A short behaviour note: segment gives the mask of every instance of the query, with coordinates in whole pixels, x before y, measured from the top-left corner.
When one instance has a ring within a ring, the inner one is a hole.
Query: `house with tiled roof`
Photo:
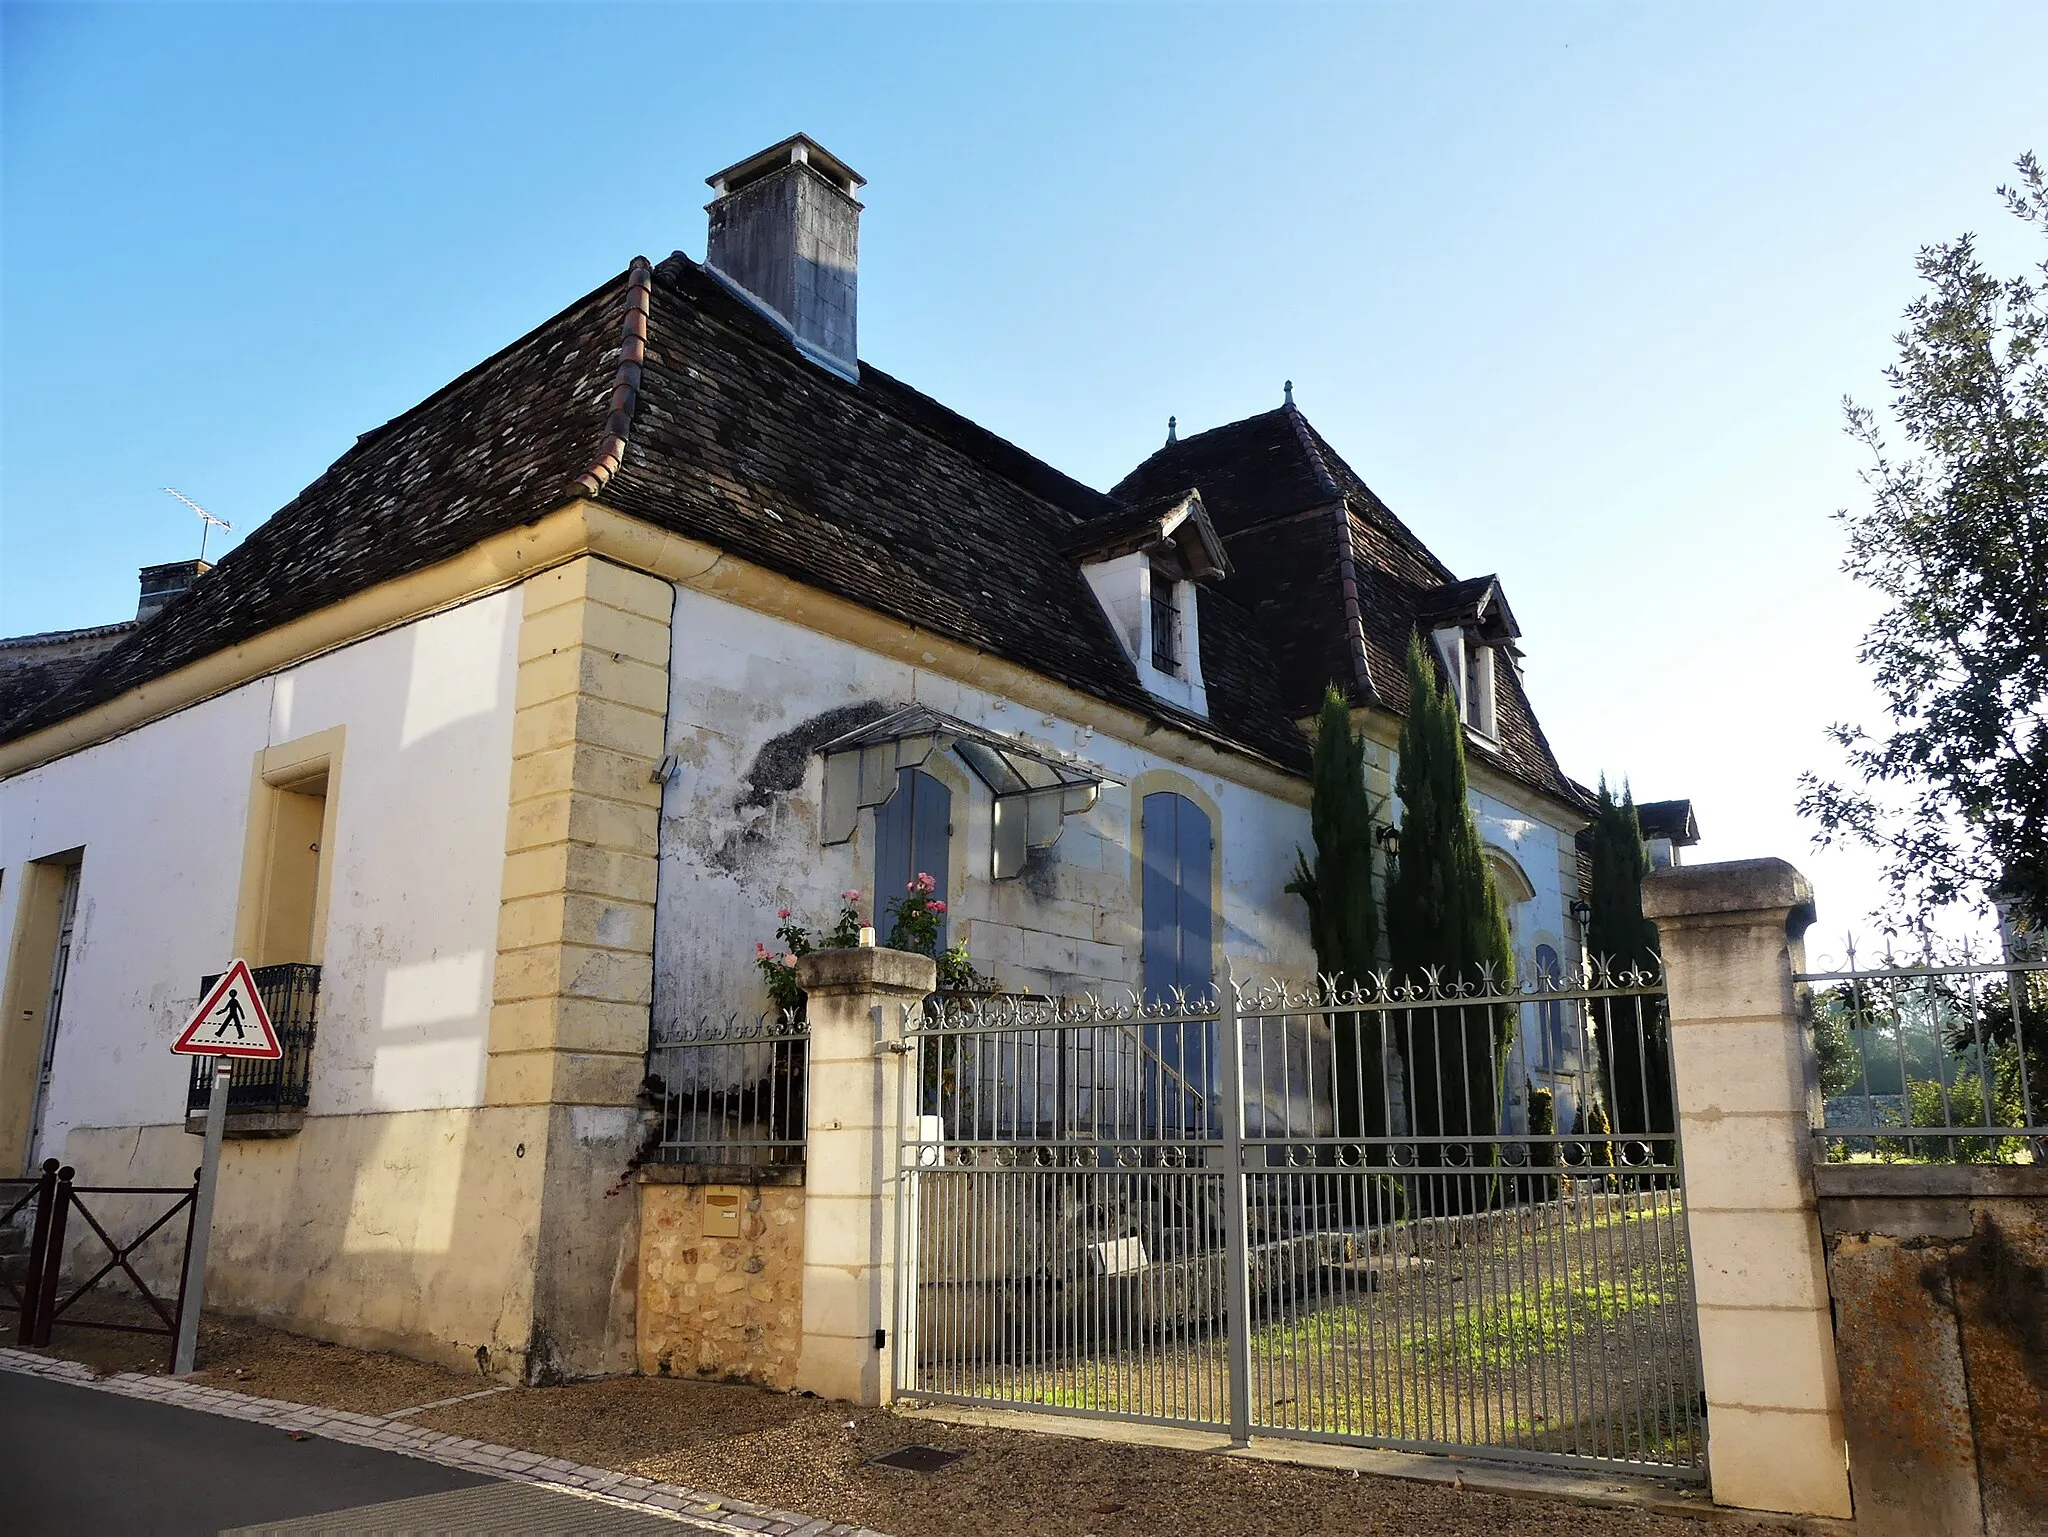
[[[714,176],[707,259],[640,260],[356,444],[148,622],[97,637],[92,655],[12,675],[0,724],[0,1161],[61,1157],[105,1183],[171,1182],[191,1170],[198,1089],[167,1045],[209,978],[236,955],[282,979],[288,1059],[235,1101],[213,1252],[215,1301],[327,1336],[531,1378],[647,1367],[644,1319],[636,1321],[633,1203],[616,1195],[641,1154],[648,1033],[764,1009],[755,951],[784,908],[817,922],[849,891],[885,931],[887,900],[922,872],[946,902],[946,933],[1005,988],[1047,996],[1206,989],[1225,975],[1312,976],[1304,910],[1284,889],[1308,835],[1308,729],[1329,684],[1351,699],[1388,818],[1409,635],[1424,634],[1458,690],[1470,738],[1474,804],[1529,968],[1571,953],[1582,793],[1560,771],[1523,688],[1519,631],[1497,576],[1461,580],[1432,555],[1292,404],[1165,444],[1107,493],[1088,487],[858,358],[856,174],[801,135]]]

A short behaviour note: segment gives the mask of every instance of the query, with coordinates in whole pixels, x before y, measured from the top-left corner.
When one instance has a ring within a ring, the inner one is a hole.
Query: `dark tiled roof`
[[[1287,409],[1282,408],[1167,444],[1131,472],[1111,493],[1121,500],[1133,503],[1199,487],[1213,523],[1227,541],[1249,528],[1334,500],[1329,486],[1306,455]]]
[[[779,330],[680,253],[651,269],[636,265],[357,444],[223,560],[211,576],[77,673],[0,709],[0,738],[22,735],[360,590],[445,559],[493,534],[540,517],[579,493],[1118,704],[1301,770],[1307,747],[1291,720],[1314,713],[1327,680],[1348,679],[1355,697],[1398,713],[1406,707],[1403,656],[1420,604],[1455,580],[1291,406],[1166,446],[1109,495],[1094,491],[869,365],[854,385],[803,360]],[[1236,570],[1199,595],[1208,721],[1191,718],[1146,694],[1069,552],[1080,540],[1196,488]],[[1512,669],[1502,669],[1500,753],[1475,745],[1475,755],[1575,806]],[[1358,653],[1352,654],[1347,601],[1359,614]]]
[[[1431,618],[1461,614],[1473,608],[1495,584],[1496,577],[1489,575],[1443,584],[1432,590],[1417,593],[1417,618]]]
[[[639,407],[625,461],[600,494],[605,503],[861,604],[1011,660],[1096,697],[1218,735],[1293,768],[1305,759],[1304,739],[1276,703],[1264,659],[1221,657],[1211,678],[1210,601],[1201,606],[1209,723],[1179,714],[1146,693],[1066,547],[1091,523],[1125,509],[867,364],[856,386],[804,361],[766,322],[699,266],[678,254],[657,267]],[[1234,649],[1257,649],[1253,631],[1239,627]],[[1233,628],[1226,604],[1220,630]]]
[[[1405,715],[1408,703],[1404,658],[1419,617],[1444,611],[1443,604],[1469,588],[1476,599],[1489,578],[1459,581],[1383,503],[1295,407],[1284,407],[1164,445],[1112,490],[1119,499],[1150,497],[1190,485],[1200,490],[1236,569],[1222,589],[1254,616],[1277,671],[1284,709],[1297,719],[1314,713],[1331,681],[1347,687],[1354,702]],[[1557,765],[1514,667],[1497,669],[1499,750],[1470,738],[1471,756],[1577,809],[1585,801]],[[1345,594],[1340,569],[1347,533],[1365,652],[1363,679],[1350,658]]]
[[[1147,695],[1065,546],[1089,523],[1126,509],[876,369],[863,365],[858,387],[803,361],[784,336],[700,267],[678,253],[651,272],[639,264],[359,443],[244,541],[209,577],[55,696],[32,701],[0,727],[0,740],[43,727],[154,677],[380,582],[419,569],[587,493],[631,515],[708,542],[801,581],[1030,668],[1084,692],[1300,770],[1307,745],[1278,703],[1276,676],[1244,611],[1209,591],[1200,597],[1209,721],[1187,716]]]
[[[136,620],[127,620],[111,624],[0,640],[0,723],[39,702],[59,695],[139,626]]]
[[[1209,517],[1199,493],[1185,489],[1178,493],[1149,500],[1131,508],[1089,520],[1063,550],[1066,555],[1083,563],[1156,548],[1166,518],[1186,507],[1187,513],[1166,536],[1166,542],[1178,547],[1179,569],[1204,583],[1229,574],[1231,566],[1221,539]]]
[[[453,556],[490,534],[541,517],[566,502],[568,482],[588,468],[602,441],[616,372],[625,277],[608,283],[398,418],[365,435],[316,481],[247,536],[207,577],[169,605],[63,691],[34,702],[0,728],[0,739],[16,737],[108,700],[133,687],[374,585]]]
[[[1156,528],[1163,518],[1186,501],[1191,493],[1188,487],[1177,492],[1147,500],[1127,508],[1118,508],[1083,522],[1066,547],[1068,554],[1083,555],[1119,544]]]

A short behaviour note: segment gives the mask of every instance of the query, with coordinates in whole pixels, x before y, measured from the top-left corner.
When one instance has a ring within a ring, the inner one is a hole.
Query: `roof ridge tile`
[[[1377,702],[1378,696],[1372,678],[1365,635],[1356,550],[1351,527],[1351,513],[1346,495],[1340,490],[1301,411],[1292,404],[1291,398],[1284,408],[1297,439],[1319,482],[1326,488],[1332,500],[1335,515],[1338,577],[1345,617],[1346,639],[1360,703]]]
[[[622,464],[638,403],[651,303],[653,265],[645,255],[636,255],[629,265],[621,328],[620,355],[605,432],[596,456],[584,473],[569,484],[570,493],[595,497]]]

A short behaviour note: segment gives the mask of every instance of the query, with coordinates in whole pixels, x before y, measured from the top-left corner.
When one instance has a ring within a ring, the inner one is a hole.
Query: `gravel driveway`
[[[1552,1537],[1696,1537],[1708,1528],[1698,1519],[1212,1455],[1016,1431],[956,1426],[743,1386],[636,1376],[560,1387],[500,1391],[415,1415],[419,1425],[867,1526],[900,1537],[976,1537],[995,1532],[1104,1537],[1357,1537],[1381,1533],[1413,1537]],[[257,1395],[377,1414],[489,1389],[481,1378],[223,1319],[203,1330],[201,1380]],[[161,1346],[135,1337],[60,1329],[54,1353],[109,1369],[162,1371]],[[941,1473],[918,1474],[873,1466],[867,1458],[915,1441],[968,1453]],[[1747,1531],[1792,1532],[1794,1527],[1765,1525]]]

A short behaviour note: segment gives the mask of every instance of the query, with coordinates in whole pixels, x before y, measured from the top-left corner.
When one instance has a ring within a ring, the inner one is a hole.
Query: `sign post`
[[[173,1361],[173,1375],[184,1376],[195,1370],[199,1322],[203,1309],[206,1268],[222,1144],[236,1058],[277,1060],[283,1053],[246,961],[237,958],[209,991],[171,1049],[176,1053],[213,1058],[213,1071],[191,1238],[186,1258],[183,1307]]]

